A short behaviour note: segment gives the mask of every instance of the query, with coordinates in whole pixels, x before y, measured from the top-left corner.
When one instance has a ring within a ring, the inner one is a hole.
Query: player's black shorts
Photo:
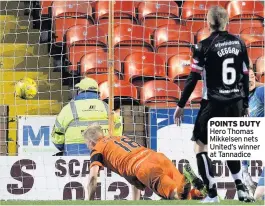
[[[239,100],[239,101],[227,104],[222,103],[218,103],[206,100],[202,100],[200,109],[198,113],[194,127],[193,134],[191,140],[195,141],[199,140],[203,143],[206,144],[208,143],[207,130],[207,124],[210,119],[214,117],[242,117],[243,115],[243,100]]]

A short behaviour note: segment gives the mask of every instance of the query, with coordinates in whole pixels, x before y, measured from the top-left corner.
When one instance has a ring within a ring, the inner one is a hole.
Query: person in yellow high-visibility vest
[[[90,152],[85,143],[83,138],[82,133],[85,129],[89,125],[96,122],[102,126],[105,135],[108,135],[108,104],[103,101],[99,100],[99,91],[97,82],[93,79],[89,78],[85,78],[75,85],[75,87],[78,88],[78,93],[67,105],[63,107],[61,111],[58,115],[56,119],[52,134],[52,141],[57,148],[66,156],[81,155],[89,155]],[[118,115],[115,115],[114,120],[114,134],[112,135],[118,136],[122,135],[122,117]]]

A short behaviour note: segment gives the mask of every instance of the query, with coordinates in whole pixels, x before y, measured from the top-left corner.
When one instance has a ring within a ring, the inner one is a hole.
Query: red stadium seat
[[[182,53],[172,56],[168,61],[168,76],[172,82],[173,81],[174,81],[180,78],[181,78],[185,77],[189,75],[191,70],[190,66],[191,62],[191,53]]]
[[[93,46],[79,45],[81,46],[73,46],[69,47],[68,59],[69,63],[68,70],[69,73],[73,73],[79,75],[78,65],[80,64],[80,61],[83,56],[90,53],[97,53],[106,52],[107,50],[107,48],[105,47],[95,45]]]
[[[207,22],[206,20],[188,20],[185,25],[186,25],[187,30],[191,32],[194,37],[196,34],[200,29],[208,27]]]
[[[90,45],[91,44],[93,45],[97,43],[98,44],[107,44],[107,37],[108,33],[105,33],[102,29],[101,31],[101,27],[97,25],[77,25],[72,27],[67,31],[65,39],[66,39],[66,47],[69,47],[73,45],[74,44]]]
[[[86,17],[92,20],[91,18],[92,14],[92,10],[91,6],[88,1],[80,1],[76,0],[78,1],[54,1],[52,5],[52,16],[53,18],[60,17],[77,17],[75,18],[82,17]]]
[[[103,31],[107,36],[108,33],[108,25],[109,27],[108,21],[104,22],[105,21],[101,21],[100,24],[97,24],[97,27]],[[120,25],[121,23],[122,22],[118,19],[114,19],[114,28]],[[122,23],[124,23],[123,21]]]
[[[114,8],[114,19],[118,19],[121,21],[125,21],[126,23],[137,23],[137,21],[135,13],[135,7],[133,2],[131,1],[115,1]],[[102,23],[101,20],[106,19],[108,19],[109,15],[109,1],[97,1],[95,5],[95,16],[96,22],[101,23]]]
[[[108,81],[108,74],[106,73],[100,73],[98,74],[85,74],[86,77],[92,78],[98,82],[98,86],[99,85],[104,82]],[[114,81],[117,81],[118,80],[118,76],[116,75],[114,75]]]
[[[250,28],[244,29],[241,33],[241,37],[245,42],[246,45],[249,46],[263,47],[264,45],[264,27],[252,27],[254,28]]]
[[[109,72],[108,67],[108,53],[106,52],[98,52],[96,53],[90,53],[83,56],[80,61],[81,71],[80,70],[81,75],[87,74],[91,74],[96,73],[96,74],[103,73],[107,73]],[[121,66],[118,60],[114,62],[114,67],[115,73],[120,73],[121,71]]]
[[[72,27],[67,31],[66,36],[66,53],[70,64],[69,69],[68,67],[69,72],[77,72],[77,69],[78,63],[83,55],[93,52],[104,52],[107,46],[106,45],[106,37],[108,35],[104,33],[100,28],[95,25],[80,25]]]
[[[136,1],[133,1],[135,9],[136,8],[140,7],[138,6],[143,2],[139,0],[134,0]]]
[[[235,0],[228,3],[227,2],[226,8],[228,12],[229,18],[230,20],[239,19],[264,19],[264,7],[262,3],[258,1],[235,1]]]
[[[169,50],[172,50],[173,47],[175,47],[179,48],[180,46],[185,47],[190,47],[190,46],[192,43],[192,36],[190,32],[186,30],[186,27],[181,25],[166,25],[158,28],[154,33],[154,44],[156,48],[157,53],[163,53],[161,50],[162,47],[163,51],[166,47],[168,50],[169,46],[171,49]],[[165,51],[168,52],[172,53],[170,52],[172,51]],[[177,53],[176,51],[175,55]],[[169,53],[164,53],[167,54]]]
[[[41,17],[48,17],[52,14],[49,14],[49,9],[52,5],[53,1],[49,1],[43,0],[39,2],[41,3],[40,4],[41,10],[40,11]]]
[[[136,52],[150,52],[148,48],[144,47],[135,47],[137,48],[133,47],[118,47],[114,48],[114,55],[122,62],[124,62],[125,58],[129,55]]]
[[[176,47],[167,46],[163,47],[159,47],[159,49],[157,51],[158,54],[168,61],[169,58],[177,54],[183,53],[187,53],[191,52],[191,48],[189,47]]]
[[[132,105],[132,101],[134,104],[139,102],[137,88],[133,85],[127,81],[123,80],[117,80],[113,83],[114,89],[113,87],[114,103],[114,109],[116,110],[122,104],[126,104]],[[107,100],[109,97],[109,87],[108,82],[103,82],[99,85],[100,97],[103,100]]]
[[[262,57],[259,57],[256,62],[256,76],[259,82],[263,82],[264,84],[264,80],[265,66],[265,61],[264,63],[265,59],[263,55]]]
[[[247,49],[249,58],[250,58],[253,63],[257,62],[256,61],[259,57],[264,55],[264,48],[254,47],[250,47],[248,48]]]
[[[146,47],[150,50],[148,51],[153,51],[153,48],[151,42],[151,35],[152,31],[149,29],[139,25],[127,24],[123,24],[114,28],[114,43],[115,47],[123,46],[132,47],[132,46],[136,48],[137,47]]]
[[[154,81],[149,81],[145,83],[141,89],[140,96],[140,100],[141,104],[152,107],[175,107],[176,105],[177,100],[179,100],[180,96],[180,88],[175,84],[169,81],[161,80],[152,80]]]
[[[241,31],[245,30],[244,29],[256,27],[263,27],[263,22],[259,20],[242,20],[238,21],[233,21],[229,22],[227,29],[229,32],[235,35],[240,35]]]
[[[200,19],[201,20],[205,20],[207,15],[208,10],[213,6],[219,5],[225,7],[223,6],[227,3],[220,1],[199,1],[195,0],[193,1],[185,1],[183,5],[182,12],[182,19],[187,20],[196,20]]]
[[[139,5],[138,10],[139,15],[138,17],[142,25],[149,28],[155,29],[160,26],[171,24],[178,24],[179,12],[179,8],[175,1],[146,1],[144,2],[143,2]]]
[[[197,83],[197,84],[195,88],[188,101],[188,103],[190,103],[191,104],[200,102],[202,100],[203,92],[203,81],[201,80],[200,79]]]
[[[185,1],[183,5],[182,14],[182,19],[185,20],[186,20],[186,26],[188,31],[192,32],[193,36],[194,35],[201,29],[207,27],[207,23],[206,18],[208,10],[213,6],[218,5],[225,7],[226,2],[222,1],[200,1],[194,0],[196,1]]]
[[[92,9],[89,3],[88,2],[80,1],[54,1],[52,7],[52,15],[54,27],[53,29],[54,33],[54,38],[56,43],[61,42],[63,42],[64,39],[64,35],[69,28],[73,26],[80,25],[94,24],[94,22],[92,16]]]
[[[124,65],[124,78],[126,81],[130,81],[134,82],[134,80],[140,80],[140,83],[143,83],[144,79],[144,78],[153,79],[158,79],[158,78],[162,79],[166,79],[166,69],[165,67],[166,63],[164,59],[162,58],[157,54],[150,52],[141,52],[137,53],[134,53],[126,57]]]
[[[206,27],[207,28],[203,28],[198,31],[196,35],[196,41],[197,43],[209,37],[211,34],[210,30]]]

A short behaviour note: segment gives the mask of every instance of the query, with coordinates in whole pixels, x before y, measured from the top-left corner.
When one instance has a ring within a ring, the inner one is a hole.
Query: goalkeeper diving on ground
[[[133,194],[132,195],[134,200],[140,200],[140,190],[144,190],[146,186],[163,199],[187,199],[190,191],[190,185],[186,180],[185,176],[181,174],[170,160],[166,156],[161,153],[158,153],[150,149],[143,147],[136,142],[124,136],[116,137],[105,137],[102,129],[99,125],[95,124],[88,127],[83,134],[86,144],[91,151],[90,160],[91,161],[90,168],[90,174],[87,187],[88,189],[88,199],[93,200],[97,185],[97,181],[98,173],[101,167],[106,167],[125,178],[132,186]]]

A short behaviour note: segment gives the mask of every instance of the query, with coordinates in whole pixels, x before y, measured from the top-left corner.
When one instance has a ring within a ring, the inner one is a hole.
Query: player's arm
[[[199,79],[200,81],[201,77],[201,72],[203,71],[204,67],[204,55],[202,47],[202,46],[200,43],[195,46],[193,54],[193,58],[191,67],[191,71],[185,83],[184,89],[182,93],[181,97],[178,103],[178,106],[175,111],[174,116],[175,123],[180,124],[180,116],[182,116],[183,112],[183,108],[184,108],[190,96],[194,90]]]
[[[245,96],[243,100],[243,106],[245,110],[248,113],[249,101],[249,68],[250,64],[248,55],[246,47],[244,42],[242,40],[241,42],[242,50],[243,68],[242,67],[243,75],[243,89]],[[245,114],[245,115],[249,115],[250,114]]]
[[[95,191],[96,193],[97,183],[97,177],[100,167],[98,165],[94,165],[94,166],[90,168],[90,172],[89,179],[87,187],[88,191],[88,200],[92,200],[94,199]]]
[[[140,200],[140,196],[141,194],[139,189],[137,189],[134,185],[130,185],[132,186],[132,200]]]
[[[99,152],[95,150],[92,150],[90,156],[90,172],[89,179],[87,187],[88,191],[88,200],[93,200],[97,185],[97,176],[99,171],[101,167],[105,167],[103,165],[103,155]]]

